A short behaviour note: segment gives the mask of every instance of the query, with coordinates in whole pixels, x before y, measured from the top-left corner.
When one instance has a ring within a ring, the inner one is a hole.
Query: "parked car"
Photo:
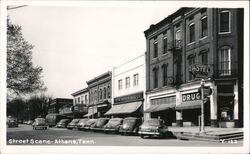
[[[81,118],[77,125],[78,130],[82,130],[84,127],[86,123],[89,119],[87,118],[83,118],[82,120]]]
[[[89,119],[85,124],[83,128],[84,130],[88,130],[96,124],[97,120],[98,119]]]
[[[80,120],[81,119],[74,119],[67,125],[67,129],[71,129],[71,130],[78,127],[77,126],[77,125]]]
[[[140,126],[142,122],[140,118],[132,117],[128,117],[123,119],[123,123],[119,130],[120,133],[124,135],[127,134],[137,134],[139,129],[139,125]]]
[[[103,130],[104,125],[109,121],[109,118],[98,118],[96,124],[91,126],[90,129],[91,130],[95,131],[99,131]]]
[[[55,127],[60,128],[67,128],[67,126],[71,121],[71,119],[61,119],[57,124]]]
[[[138,134],[139,134],[141,138],[144,138],[144,136],[159,137],[166,137],[169,132],[167,126],[165,124],[164,120],[155,118],[153,118],[151,119],[145,120],[141,126],[140,125],[139,130]]]
[[[18,123],[16,119],[11,117],[7,117],[7,122],[6,123],[8,128],[13,127],[18,127]]]
[[[33,121],[35,122],[32,124],[34,130],[39,129],[45,129],[45,131],[48,127],[48,126],[44,118],[37,118]]]
[[[54,113],[52,114],[48,114],[45,119],[46,119],[46,123],[48,124],[49,127],[57,126],[55,125],[62,119],[67,119],[67,116]]]
[[[35,122],[32,120],[28,120],[27,123],[27,125],[31,125]]]
[[[121,118],[113,118],[111,119],[110,119],[108,123],[104,126],[104,131],[105,133],[114,132],[116,133],[120,131],[119,130],[122,125],[123,119]]]

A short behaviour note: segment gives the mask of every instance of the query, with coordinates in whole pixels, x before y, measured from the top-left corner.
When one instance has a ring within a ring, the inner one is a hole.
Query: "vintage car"
[[[82,120],[81,118],[77,125],[77,129],[79,130],[83,130],[83,128],[89,119],[87,118],[83,118]]]
[[[139,129],[139,125],[140,126],[142,122],[140,118],[132,117],[126,117],[128,118],[124,118],[123,121],[122,125],[119,130],[119,131],[122,135],[129,134],[137,134]]]
[[[83,130],[83,128],[86,123],[89,119],[87,118],[83,118],[82,120],[81,118],[77,125],[77,129],[79,130]]]
[[[91,128],[90,126],[90,130],[97,131],[102,131],[104,126],[109,120],[109,118],[98,118],[96,123],[94,126],[93,124]]]
[[[11,117],[7,117],[7,126],[8,128],[13,127],[18,127],[18,123],[17,120]]]
[[[71,130],[78,127],[77,126],[77,125],[80,120],[81,119],[74,119],[67,125],[67,129],[71,129]]]
[[[111,119],[110,119],[108,123],[103,127],[103,129],[105,133],[114,132],[116,133],[120,131],[119,130],[122,125],[123,119],[121,118],[113,118]]]
[[[71,121],[71,119],[61,119],[57,124],[55,127],[60,128],[67,128],[67,126]]]
[[[45,131],[48,127],[48,126],[44,118],[37,118],[34,120],[34,124],[33,122],[32,126],[34,130],[39,129],[45,129]]]
[[[164,120],[155,118],[150,119],[146,120],[145,120],[141,126],[140,125],[138,133],[142,139],[143,138],[145,137],[143,136],[158,137],[166,137],[169,132],[167,126],[165,124]]]
[[[96,126],[97,119],[89,119],[85,124],[83,127],[84,130],[90,130],[90,128],[94,126],[95,124]]]

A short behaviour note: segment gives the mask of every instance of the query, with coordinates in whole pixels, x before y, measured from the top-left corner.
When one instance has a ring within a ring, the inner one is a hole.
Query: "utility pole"
[[[202,101],[201,106],[201,128],[200,133],[204,133],[205,132],[204,119],[204,90],[205,80],[203,79],[202,78],[200,83],[201,85],[201,97]]]

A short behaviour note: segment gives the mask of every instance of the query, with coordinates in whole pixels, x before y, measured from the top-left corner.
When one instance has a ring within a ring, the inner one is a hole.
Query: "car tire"
[[[144,138],[144,135],[141,134],[140,137],[143,138]]]

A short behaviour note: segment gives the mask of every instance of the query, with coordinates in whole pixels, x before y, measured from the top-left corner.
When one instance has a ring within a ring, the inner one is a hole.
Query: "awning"
[[[107,112],[104,114],[107,115],[122,114],[129,114],[135,112],[142,104],[142,103],[140,100],[139,102],[135,102],[123,104],[115,105]]]
[[[167,104],[153,105],[149,108],[144,111],[145,113],[154,112],[161,111],[173,108],[175,107],[175,103],[167,103]]]
[[[194,109],[201,108],[201,106],[202,100],[196,100],[192,101],[189,101],[183,102],[180,104],[176,106],[176,110],[181,110],[190,109]]]
[[[97,113],[97,111],[93,112],[90,112],[87,114],[82,117],[89,117]]]

